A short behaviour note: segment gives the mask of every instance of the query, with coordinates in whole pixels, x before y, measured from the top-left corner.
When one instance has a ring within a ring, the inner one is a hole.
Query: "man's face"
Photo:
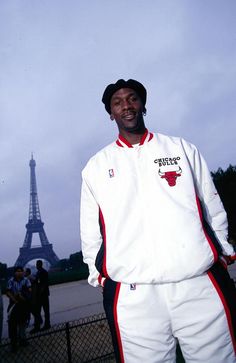
[[[15,272],[15,278],[18,280],[23,278],[24,272],[23,270],[19,269],[18,268]]]
[[[129,88],[122,88],[113,94],[111,101],[111,116],[110,114],[111,119],[116,121],[120,132],[124,130],[129,132],[136,131],[141,127],[143,127],[144,122],[143,121],[143,107],[141,99],[135,91]]]

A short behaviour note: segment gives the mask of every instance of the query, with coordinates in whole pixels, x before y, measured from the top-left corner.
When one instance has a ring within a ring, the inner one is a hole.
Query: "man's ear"
[[[111,113],[110,115],[110,118],[113,122],[114,118],[114,117]]]

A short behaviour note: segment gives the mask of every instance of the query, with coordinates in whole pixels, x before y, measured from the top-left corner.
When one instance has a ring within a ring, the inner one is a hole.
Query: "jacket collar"
[[[132,148],[133,148],[132,144],[130,144],[128,140],[126,140],[123,136],[119,135],[118,140],[117,138],[116,143],[119,147]],[[141,139],[139,145],[140,146],[150,141],[153,137],[153,133],[150,133],[146,128],[146,130]]]

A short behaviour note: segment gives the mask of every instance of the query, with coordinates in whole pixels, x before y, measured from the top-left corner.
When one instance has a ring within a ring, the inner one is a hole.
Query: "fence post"
[[[70,334],[69,326],[69,322],[67,322],[66,325],[66,333],[67,349],[68,359],[68,363],[72,363],[71,350]]]

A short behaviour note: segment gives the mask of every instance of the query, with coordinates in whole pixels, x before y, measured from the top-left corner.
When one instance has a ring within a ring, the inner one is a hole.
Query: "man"
[[[1,343],[2,334],[3,320],[3,302],[1,288],[1,283],[0,285],[0,345]]]
[[[142,84],[134,80],[118,80],[115,84],[111,84],[105,89],[102,99],[107,111],[118,126],[119,136],[117,140],[103,149],[90,159],[82,173],[81,216],[81,235],[84,260],[89,266],[89,283],[94,286],[103,285],[104,307],[110,327],[117,362],[136,363],[140,362],[155,363],[175,363],[176,340],[178,340],[186,362],[223,363],[235,363],[236,293],[227,271],[227,265],[236,259],[232,246],[227,241],[227,226],[226,215],[205,162],[196,147],[182,139],[149,132],[146,128],[144,121],[146,98],[146,89]]]
[[[6,294],[9,298],[8,315],[8,319],[9,337],[11,342],[11,346],[12,352],[17,352],[18,334],[19,336],[19,343],[22,347],[28,345],[26,338],[26,332],[27,322],[29,318],[29,302],[31,290],[31,285],[29,280],[24,277],[24,270],[22,266],[16,266],[14,269],[14,277],[10,278],[7,285]]]
[[[37,272],[35,278],[34,282],[35,286],[34,285],[35,291],[35,310],[34,314],[35,318],[34,327],[31,331],[30,333],[33,334],[38,332],[43,321],[41,315],[41,310],[43,307],[45,322],[44,320],[44,325],[42,329],[40,330],[46,330],[51,328],[50,320],[49,299],[49,289],[48,272],[43,268],[43,264],[42,260],[37,260],[36,263]]]

